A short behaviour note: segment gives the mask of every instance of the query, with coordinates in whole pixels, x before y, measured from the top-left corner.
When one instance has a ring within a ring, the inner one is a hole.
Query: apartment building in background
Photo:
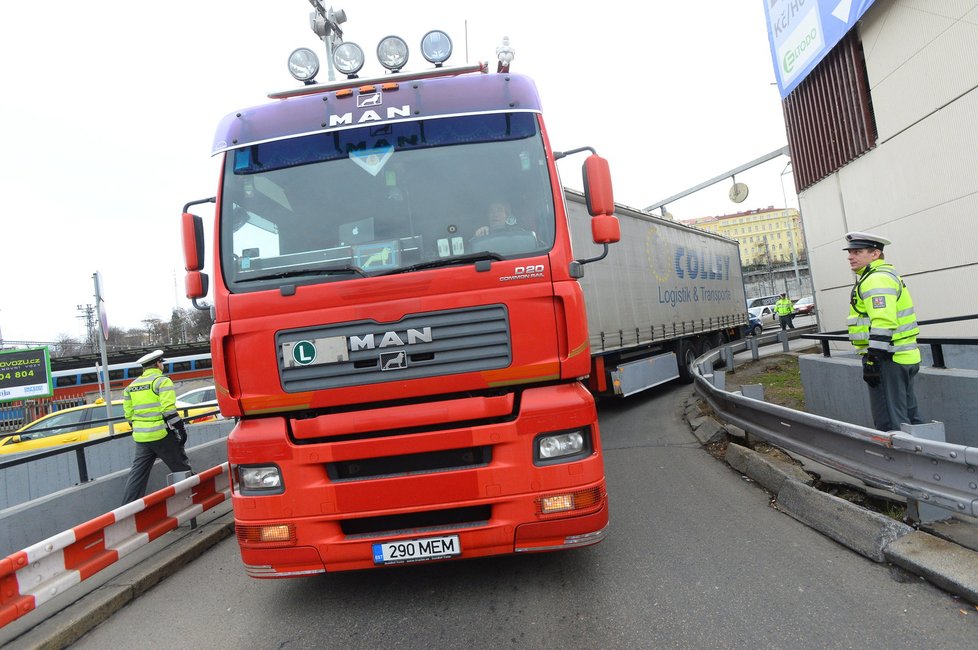
[[[807,260],[807,255],[800,216],[797,210],[792,208],[776,208],[772,206],[764,209],[756,209],[729,215],[705,217],[684,221],[685,224],[739,241],[742,266],[746,269],[800,263]]]

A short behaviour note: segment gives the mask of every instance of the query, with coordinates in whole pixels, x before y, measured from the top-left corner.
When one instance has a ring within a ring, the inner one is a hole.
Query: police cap
[[[883,250],[884,246],[891,244],[891,241],[878,235],[872,233],[858,232],[850,232],[845,235],[846,244],[842,250],[873,249]]]
[[[141,357],[137,360],[137,363],[144,367],[156,364],[164,356],[164,352],[161,350],[156,350]]]

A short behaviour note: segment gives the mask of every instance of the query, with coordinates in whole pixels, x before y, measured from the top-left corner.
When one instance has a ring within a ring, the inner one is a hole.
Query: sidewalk
[[[705,445],[716,441],[721,432],[728,442],[724,459],[731,467],[752,479],[775,495],[778,509],[853,550],[877,562],[890,562],[969,602],[978,604],[978,519],[958,516],[948,510],[946,520],[913,527],[811,487],[814,481],[806,470],[819,475],[827,483],[845,483],[863,491],[873,492],[862,482],[835,470],[791,454],[804,468],[758,453],[749,447],[746,433],[737,427],[703,416],[702,403],[694,393],[686,402],[686,418],[698,440]],[[796,338],[788,341],[788,353],[781,342],[759,347],[757,358],[786,354],[796,356],[809,353],[821,354],[817,341]],[[753,351],[749,350],[735,354],[735,366],[754,360]],[[890,499],[899,500],[894,494],[886,493]],[[768,339],[770,330],[759,338]]]

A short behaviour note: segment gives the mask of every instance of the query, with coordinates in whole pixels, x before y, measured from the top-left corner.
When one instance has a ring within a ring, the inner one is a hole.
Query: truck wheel
[[[687,339],[682,339],[677,343],[676,352],[678,365],[679,379],[681,383],[689,384],[693,382],[693,363],[696,358],[696,349],[695,340]]]

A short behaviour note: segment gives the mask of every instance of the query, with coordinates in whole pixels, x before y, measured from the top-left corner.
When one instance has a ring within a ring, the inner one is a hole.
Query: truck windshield
[[[500,113],[377,124],[259,144],[229,152],[226,157],[221,212],[221,260],[223,272],[231,291],[247,291],[294,283],[348,281],[368,276],[421,270],[482,259],[509,259],[543,254],[553,246],[555,222],[552,188],[542,138],[534,113]]]

